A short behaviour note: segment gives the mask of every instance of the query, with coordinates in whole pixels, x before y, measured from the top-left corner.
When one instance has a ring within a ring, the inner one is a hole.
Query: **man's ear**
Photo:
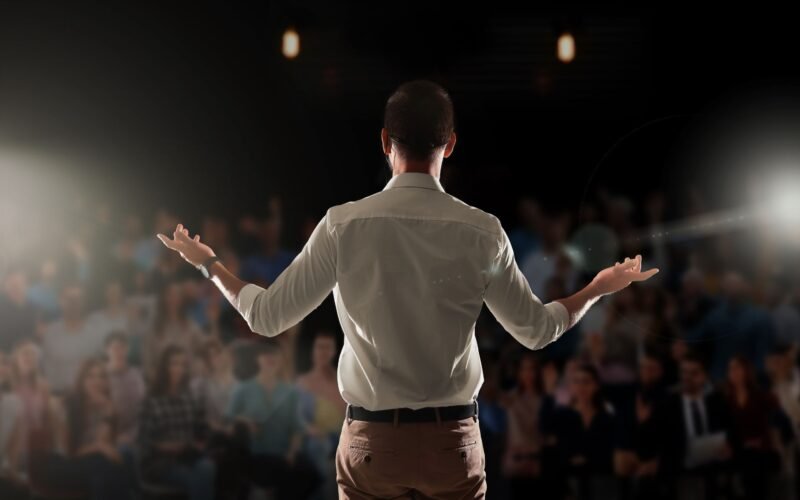
[[[452,131],[450,138],[447,143],[444,150],[443,156],[446,158],[450,156],[451,155],[455,145],[456,141],[456,133]]]
[[[381,142],[383,153],[387,156],[391,154],[391,142],[389,138],[388,132],[386,128],[381,128]]]

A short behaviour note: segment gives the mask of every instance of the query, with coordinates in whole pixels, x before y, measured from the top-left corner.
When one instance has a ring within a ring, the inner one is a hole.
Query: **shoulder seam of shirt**
[[[397,215],[382,214],[378,215],[374,215],[354,217],[347,219],[347,221],[332,221],[331,225],[335,226],[344,224],[354,220],[361,220],[377,218],[392,218],[427,221],[442,222],[449,222],[458,223],[470,226],[496,236],[500,234],[498,232],[466,221],[455,219],[432,218],[413,216]]]

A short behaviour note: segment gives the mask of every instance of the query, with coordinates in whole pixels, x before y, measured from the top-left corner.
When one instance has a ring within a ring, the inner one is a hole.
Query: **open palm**
[[[169,239],[166,235],[158,233],[157,237],[169,248],[180,253],[184,260],[197,267],[215,254],[209,246],[201,242],[199,234],[191,238],[188,231],[182,224],[178,224],[173,234],[173,239]]]
[[[592,283],[596,289],[600,294],[604,295],[616,292],[628,286],[631,282],[638,281],[643,281],[648,279],[660,271],[657,267],[643,272],[641,270],[641,264],[642,260],[641,255],[637,255],[634,259],[627,257],[622,263],[618,262],[613,266],[604,269],[597,274]]]

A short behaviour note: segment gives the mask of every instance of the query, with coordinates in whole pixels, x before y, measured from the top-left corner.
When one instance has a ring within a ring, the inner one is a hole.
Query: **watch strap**
[[[204,261],[201,265],[201,270],[207,278],[212,278],[211,267],[215,262],[221,261],[221,258],[217,256],[213,256]]]

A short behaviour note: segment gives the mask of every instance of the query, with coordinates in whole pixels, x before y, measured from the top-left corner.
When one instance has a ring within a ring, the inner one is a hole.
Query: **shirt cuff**
[[[234,305],[237,310],[250,326],[250,319],[252,315],[252,311],[256,296],[266,289],[252,283],[248,283],[240,290],[236,297]]]
[[[567,308],[559,301],[553,301],[545,304],[545,307],[555,322],[557,327],[556,338],[566,331],[569,325],[570,316]]]

